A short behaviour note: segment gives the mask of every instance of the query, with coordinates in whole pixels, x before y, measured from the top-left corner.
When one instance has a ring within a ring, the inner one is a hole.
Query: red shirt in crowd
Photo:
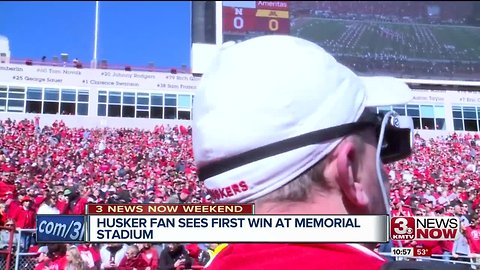
[[[68,205],[68,202],[64,200],[58,200],[56,204],[57,209],[59,209],[60,213],[66,213]]]
[[[18,209],[22,207],[21,203],[17,200],[12,200],[10,204],[9,203],[8,213],[7,213],[9,218],[13,218],[14,214],[16,213]]]
[[[26,209],[22,206],[18,208],[17,208],[15,212],[13,214],[13,218],[15,222],[15,224],[17,228],[26,229],[34,229],[35,227],[35,211],[32,209]]]
[[[61,256],[63,257],[58,257],[54,259],[51,263],[49,267],[49,269],[54,270],[66,270],[68,263],[66,256]]]
[[[48,265],[52,262],[49,260],[45,260],[47,261],[43,261],[36,265],[37,266],[33,269],[36,270],[44,270],[46,266],[48,269]]]
[[[132,269],[141,270],[145,270],[146,267],[148,267],[148,263],[144,260],[142,256],[137,256],[130,259],[126,258],[128,257],[126,255],[121,261],[118,267],[118,270],[134,270]]]
[[[48,260],[40,263],[35,267],[35,270],[44,270],[45,268],[51,270],[66,270],[67,268],[68,262],[66,256],[61,256],[63,257],[58,257],[52,260]]]
[[[101,261],[101,258],[99,253],[92,245],[88,246],[84,244],[78,246],[78,250],[80,253],[84,261],[89,263],[93,262],[93,265],[86,265],[89,267],[93,267],[93,266]]]
[[[147,262],[147,266],[149,266],[152,270],[157,269],[159,262],[158,253],[156,249],[152,247],[148,248],[150,249],[144,249],[140,252],[140,256]]]
[[[86,205],[88,204],[88,200],[86,198],[82,197],[75,203],[73,209],[68,209],[68,203],[66,203],[65,209],[63,213],[69,215],[84,215],[85,213]]]
[[[471,253],[480,254],[480,227],[477,226],[472,228],[472,227],[468,226],[470,227],[466,227],[466,237],[467,237],[471,252]]]
[[[218,253],[211,263],[206,269],[211,270],[222,270],[226,269],[233,270],[247,269],[251,270],[270,269],[308,269],[365,270],[372,270],[381,269],[382,265],[386,263],[385,259],[374,252],[362,246],[353,244],[230,244]]]
[[[86,205],[88,204],[88,200],[85,198],[83,197],[78,200],[73,209],[71,214],[76,215],[84,215],[85,213]]]
[[[454,243],[454,241],[440,241],[439,244],[443,251],[445,251],[452,252]]]
[[[6,224],[10,217],[9,218],[8,213],[4,212],[3,214],[0,214],[0,226],[4,226]]]

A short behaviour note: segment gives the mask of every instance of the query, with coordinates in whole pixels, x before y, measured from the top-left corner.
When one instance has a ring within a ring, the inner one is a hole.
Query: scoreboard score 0
[[[288,1],[223,1],[223,34],[232,34],[237,35],[248,34],[252,35],[259,34],[289,34],[290,30],[290,23]]]

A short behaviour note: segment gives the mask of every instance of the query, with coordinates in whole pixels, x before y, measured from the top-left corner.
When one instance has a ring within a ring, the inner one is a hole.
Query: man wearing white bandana
[[[254,38],[237,44],[227,43],[220,49],[210,68],[204,73],[195,97],[193,112],[193,136],[194,152],[200,180],[204,181],[213,199],[223,203],[255,203],[256,214],[382,214],[388,213],[388,177],[382,176],[382,162],[391,162],[408,156],[411,150],[404,147],[411,144],[411,128],[387,127],[379,116],[370,112],[370,107],[404,104],[412,100],[412,93],[406,84],[393,78],[383,77],[360,78],[317,45],[299,38],[278,35]],[[206,269],[358,269],[379,269],[386,261],[366,246],[350,244],[232,244],[223,249]],[[405,143],[395,141],[395,149],[391,151],[377,151],[378,144],[391,134],[396,138],[407,138]]]

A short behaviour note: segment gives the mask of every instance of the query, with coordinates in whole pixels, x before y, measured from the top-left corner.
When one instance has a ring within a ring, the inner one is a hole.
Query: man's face
[[[133,249],[128,249],[126,253],[127,259],[131,259],[135,257],[137,254],[135,250]]]
[[[183,200],[187,200],[189,196],[189,195],[183,192],[181,192],[180,195],[180,199]]]
[[[169,250],[170,251],[172,252],[176,250],[179,246],[179,244],[173,243],[167,245]]]
[[[30,208],[31,204],[31,201],[27,200],[29,201],[23,201],[23,203],[22,203],[25,208]]]
[[[454,208],[454,213],[458,215],[461,215],[463,213],[462,209],[463,208],[458,205],[457,204]]]
[[[424,209],[420,209],[415,211],[415,216],[424,216],[426,215],[426,211]]]
[[[431,201],[427,201],[425,204],[426,207],[431,208],[433,207],[433,202]]]

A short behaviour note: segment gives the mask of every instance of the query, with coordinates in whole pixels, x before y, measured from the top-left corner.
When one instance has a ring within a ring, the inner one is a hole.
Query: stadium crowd
[[[431,248],[434,257],[441,257],[445,260],[469,262],[473,260],[477,262],[480,255],[480,178],[478,173],[480,169],[480,160],[478,156],[480,144],[480,136],[476,134],[459,135],[454,133],[448,137],[426,140],[416,135],[415,142],[415,153],[409,158],[391,165],[387,169],[391,182],[392,216],[458,216],[462,224],[462,236],[454,241],[394,241],[392,246],[413,247],[426,247]]]
[[[13,226],[18,229],[34,229],[36,214],[83,214],[87,202],[100,203],[210,203],[210,198],[202,184],[197,180],[192,151],[191,128],[182,126],[156,126],[153,131],[105,128],[92,130],[67,127],[61,120],[50,126],[40,127],[40,119],[13,121],[8,119],[0,122],[0,226]],[[415,153],[409,158],[385,167],[391,181],[392,214],[396,216],[425,215],[456,215],[462,217],[464,237],[454,242],[393,242],[393,246],[429,246],[435,255],[442,256],[447,260],[471,260],[462,256],[480,256],[480,157],[480,135],[453,135],[447,137],[425,140],[417,134],[415,138]],[[111,244],[97,245],[82,244],[77,246],[56,244],[38,247],[32,234],[24,233],[18,243],[22,252],[38,253],[36,269],[51,269],[51,265],[64,266],[57,269],[188,269],[204,265],[224,245],[176,244],[159,244],[155,245],[140,243],[131,246]],[[0,243],[3,249],[8,245],[8,234],[2,233]]]
[[[8,119],[0,123],[0,226],[14,226],[18,229],[35,229],[35,214],[84,214],[86,203],[93,203],[210,203],[210,196],[196,178],[191,143],[191,129],[183,126],[158,126],[152,131],[144,131],[136,129],[106,129],[86,130],[67,127],[62,121],[56,122],[51,126],[40,127],[40,121],[38,117],[33,121],[26,120],[17,122]],[[39,247],[35,243],[33,234],[22,232],[19,243],[21,252],[35,252]],[[120,265],[124,254],[139,252],[146,249],[148,245],[140,244],[129,249],[124,245],[113,264]],[[60,252],[63,257],[74,251],[58,245],[49,248],[49,256],[56,256],[54,252]],[[188,248],[190,255],[209,250],[204,245],[201,251],[193,245],[182,246],[180,250]],[[8,233],[2,233],[1,246],[6,249],[8,243]],[[205,263],[205,255],[202,260],[194,256],[193,264]],[[110,246],[97,247],[99,254]],[[110,258],[104,259],[102,254],[102,264],[110,263]],[[160,264],[170,262],[177,263],[171,260],[160,260]]]

